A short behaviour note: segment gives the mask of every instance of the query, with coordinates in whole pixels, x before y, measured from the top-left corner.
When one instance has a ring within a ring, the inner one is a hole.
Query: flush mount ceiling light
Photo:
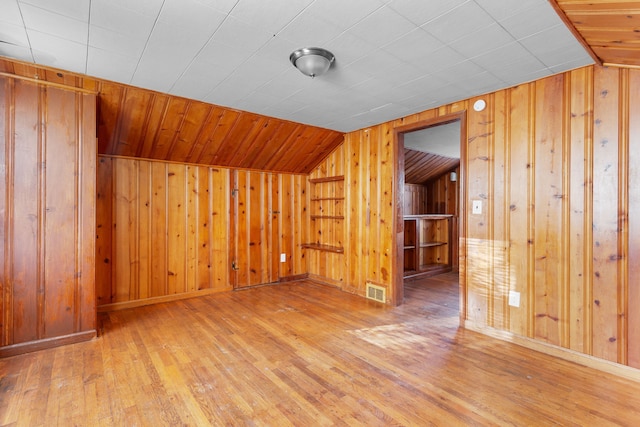
[[[304,74],[313,78],[324,74],[330,67],[335,58],[333,54],[325,49],[314,47],[299,49],[290,54],[290,59],[291,63]]]

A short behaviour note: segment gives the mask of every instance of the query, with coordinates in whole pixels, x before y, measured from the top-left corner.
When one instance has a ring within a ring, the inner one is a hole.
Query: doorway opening
[[[396,129],[397,153],[398,158],[396,176],[398,181],[396,244],[397,268],[395,278],[398,303],[402,303],[405,296],[405,281],[416,281],[444,274],[450,279],[458,274],[463,233],[464,209],[463,202],[466,126],[465,113],[461,112],[419,122]],[[458,281],[460,315],[464,306],[464,281],[461,277]]]

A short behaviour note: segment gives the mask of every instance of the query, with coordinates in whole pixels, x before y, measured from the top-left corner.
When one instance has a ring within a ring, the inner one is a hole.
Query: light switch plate
[[[509,290],[509,306],[515,307],[519,307],[520,305],[520,293],[516,291],[511,290],[510,292]]]
[[[281,253],[280,256],[280,262],[283,263],[287,261],[286,253]]]
[[[482,212],[482,201],[480,200],[473,200],[472,209],[472,213],[475,214],[481,214]]]

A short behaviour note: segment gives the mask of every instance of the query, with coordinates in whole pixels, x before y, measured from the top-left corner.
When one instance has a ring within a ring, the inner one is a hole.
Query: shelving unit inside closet
[[[422,215],[412,215],[404,216],[404,278],[408,277],[434,275],[451,271],[451,221],[452,215],[444,214],[426,214]]]

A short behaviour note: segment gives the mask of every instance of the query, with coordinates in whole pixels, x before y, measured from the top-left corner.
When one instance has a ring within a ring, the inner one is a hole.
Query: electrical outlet
[[[482,212],[482,201],[480,200],[473,200],[472,211],[473,214],[481,214]]]
[[[519,307],[520,305],[520,293],[516,291],[511,290],[510,292],[509,290],[509,306],[515,307]]]
[[[283,263],[287,261],[287,258],[286,253],[281,253],[280,256],[280,262]]]

